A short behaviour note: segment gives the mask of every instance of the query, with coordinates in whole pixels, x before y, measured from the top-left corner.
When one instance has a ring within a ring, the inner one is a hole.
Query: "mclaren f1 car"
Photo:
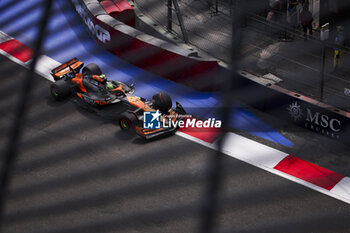
[[[72,96],[92,108],[97,109],[104,109],[111,105],[115,106],[117,110],[113,110],[114,117],[123,131],[130,133],[136,133],[142,137],[147,139],[177,131],[176,122],[181,120],[186,113],[184,109],[180,104],[176,102],[176,108],[172,109],[172,101],[169,95],[164,92],[159,92],[154,95],[150,101],[133,95],[135,89],[133,84],[129,85],[120,81],[110,80],[104,75],[98,65],[91,63],[85,66],[84,63],[76,58],[74,58],[51,70],[51,74],[55,81],[50,86],[50,90],[51,94],[55,100],[60,101]],[[159,119],[164,121],[176,123],[153,128],[144,128],[144,112],[156,113],[159,114]]]

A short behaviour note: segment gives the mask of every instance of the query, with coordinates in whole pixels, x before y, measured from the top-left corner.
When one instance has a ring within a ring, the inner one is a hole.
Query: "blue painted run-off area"
[[[136,88],[135,95],[141,96],[145,98],[151,98],[153,94],[159,91],[165,91],[171,96],[174,102],[179,101],[189,113],[195,115],[205,118],[216,116],[216,108],[219,104],[219,96],[215,93],[209,93],[199,92],[192,89],[167,80],[138,68],[120,59],[98,46],[90,36],[73,9],[70,0],[55,1],[49,23],[49,29],[45,41],[43,53],[60,62],[64,62],[76,56],[86,64],[93,62],[98,64],[109,79],[119,80],[128,83],[134,83]],[[5,32],[28,46],[33,47],[33,43],[37,35],[37,26],[39,22],[42,11],[43,0],[20,1],[6,0],[0,1],[0,30]],[[252,113],[242,107],[238,107],[231,115],[230,126],[237,129],[286,146],[291,146],[294,144],[279,133]]]

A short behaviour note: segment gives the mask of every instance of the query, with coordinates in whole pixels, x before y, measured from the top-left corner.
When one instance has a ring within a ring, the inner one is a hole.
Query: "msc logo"
[[[290,112],[289,113],[294,120],[294,121],[298,121],[299,120],[303,117],[303,113],[300,104],[299,106],[297,102],[290,104],[288,108],[286,109]]]
[[[146,129],[159,129],[161,126],[161,120],[160,118],[161,114],[158,109],[156,112],[144,112],[143,119],[143,128]]]

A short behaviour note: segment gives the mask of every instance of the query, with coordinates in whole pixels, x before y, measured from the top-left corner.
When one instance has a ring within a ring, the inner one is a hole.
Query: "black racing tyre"
[[[60,101],[64,99],[70,95],[71,93],[71,89],[69,83],[66,81],[61,79],[50,85],[50,91],[55,100]]]
[[[163,92],[159,92],[152,96],[153,104],[153,106],[154,108],[159,110],[163,113],[166,113],[171,109],[172,105],[172,101],[170,97],[167,93]]]
[[[119,116],[118,121],[118,123],[120,127],[123,131],[128,133],[131,134],[135,133],[135,128],[137,124],[138,120],[136,116],[133,113],[129,112],[124,112]]]
[[[98,65],[94,63],[91,63],[87,65],[82,69],[82,74],[85,75],[101,75],[102,73],[102,72]]]

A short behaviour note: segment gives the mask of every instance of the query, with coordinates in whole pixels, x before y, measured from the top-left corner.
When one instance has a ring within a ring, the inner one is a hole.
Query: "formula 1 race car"
[[[147,139],[177,131],[176,122],[182,119],[186,112],[180,104],[176,102],[176,108],[172,110],[172,101],[169,95],[163,92],[159,92],[154,95],[150,101],[143,98],[132,95],[134,92],[134,85],[129,85],[119,81],[108,80],[97,65],[92,62],[84,67],[84,63],[75,58],[53,69],[51,72],[55,82],[50,85],[50,91],[55,100],[60,101],[67,98],[72,95],[95,110],[106,108],[112,105],[116,107],[112,111],[122,130],[129,133],[135,132],[142,137]],[[164,125],[153,128],[143,128],[144,112],[156,113],[162,121],[167,120],[168,124],[166,127]]]
[[[91,63],[83,68],[84,63],[75,58],[53,69],[51,73],[55,81],[50,87],[51,95],[57,100],[62,100],[71,95],[74,94],[85,102],[93,106],[102,106],[118,102],[127,94],[131,94],[135,91],[133,85],[128,85],[119,81],[111,81],[106,79],[105,75],[103,75],[98,65]],[[81,68],[82,72],[80,73]]]
[[[120,116],[118,120],[119,125],[123,131],[131,133],[135,132],[139,135],[146,139],[153,138],[162,135],[171,133],[175,133],[178,127],[178,122],[182,120],[186,117],[186,113],[183,107],[177,101],[175,110],[171,108],[172,102],[170,96],[163,92],[159,92],[154,95],[150,101],[136,97],[129,97],[130,105],[138,106],[132,110],[124,111]],[[147,114],[152,116],[151,122],[147,123],[152,125],[152,127],[148,127],[144,117],[148,115]],[[154,124],[158,123],[158,126],[153,126],[152,120],[158,117],[158,121]]]

